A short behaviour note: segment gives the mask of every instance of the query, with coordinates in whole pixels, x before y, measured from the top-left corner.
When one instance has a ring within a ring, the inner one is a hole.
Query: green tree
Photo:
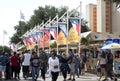
[[[0,46],[0,55],[2,52],[6,52],[10,54],[12,50],[8,47],[6,46]]]
[[[51,19],[54,18],[56,15],[57,12],[60,17],[67,9],[67,7],[56,8],[52,6],[46,6],[44,7],[39,7],[38,9],[34,10],[34,16],[33,14],[28,22],[20,21],[19,20],[19,24],[14,27],[14,28],[16,32],[13,36],[12,38],[11,36],[11,42],[17,44],[20,40],[21,42],[21,36],[29,30],[36,26],[36,25],[40,24],[44,21],[45,23],[50,17]]]
[[[83,37],[82,37],[80,41],[82,43],[80,44],[87,45],[89,44],[89,40],[87,38]]]
[[[57,43],[55,42],[54,42],[49,46],[52,48],[56,48],[57,47]]]
[[[90,30],[87,25],[87,21],[83,19],[81,19],[81,33],[85,32],[90,31]]]

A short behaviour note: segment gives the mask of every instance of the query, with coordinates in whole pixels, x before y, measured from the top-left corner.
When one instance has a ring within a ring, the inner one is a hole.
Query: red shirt
[[[18,62],[19,60],[17,56],[15,55],[14,55],[10,57],[10,66],[16,66],[17,67],[18,66]]]

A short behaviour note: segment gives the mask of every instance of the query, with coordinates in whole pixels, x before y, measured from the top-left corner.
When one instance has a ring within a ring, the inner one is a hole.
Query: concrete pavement
[[[98,81],[97,78],[98,77],[94,74],[87,73],[83,76],[78,77],[80,78],[76,77],[76,81]],[[30,77],[26,80],[24,80],[24,77],[23,79],[21,75],[21,80],[0,80],[1,81],[32,81],[32,78]],[[58,80],[56,81],[63,81],[63,79],[62,75],[59,75]],[[51,77],[49,77],[46,73],[46,81],[51,81]],[[41,77],[39,77],[37,81],[42,81]],[[101,81],[104,79],[102,77]],[[120,81],[120,77],[119,80],[117,81]],[[69,79],[69,74],[68,77]],[[110,79],[109,81],[111,81]]]

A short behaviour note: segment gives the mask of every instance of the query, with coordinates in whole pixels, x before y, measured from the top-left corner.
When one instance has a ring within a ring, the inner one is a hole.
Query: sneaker
[[[74,81],[75,81],[75,79],[71,80]]]
[[[71,78],[67,79],[70,80],[71,80]]]
[[[105,80],[101,80],[104,81],[108,81],[108,79],[103,79]]]

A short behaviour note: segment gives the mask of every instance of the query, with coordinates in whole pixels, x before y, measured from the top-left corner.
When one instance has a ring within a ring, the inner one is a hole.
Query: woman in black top
[[[66,54],[62,54],[62,56],[60,58],[61,67],[60,67],[64,80],[65,81],[66,81],[67,76],[67,72],[69,68],[68,63],[68,58]]]

